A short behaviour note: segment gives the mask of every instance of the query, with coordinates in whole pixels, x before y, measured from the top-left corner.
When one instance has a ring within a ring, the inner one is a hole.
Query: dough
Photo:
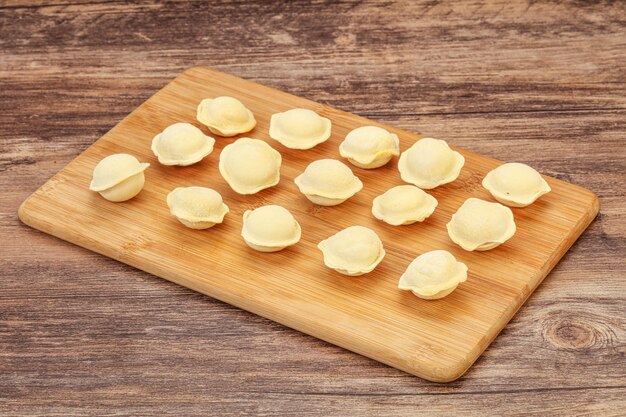
[[[322,159],[311,162],[302,174],[295,178],[295,182],[301,192],[313,203],[324,206],[334,206],[342,203],[362,189],[363,185],[361,181],[354,175],[348,166],[338,160],[330,159]]]
[[[398,166],[402,180],[415,185],[423,189],[431,189],[444,184],[454,181],[458,176],[464,164],[464,157],[459,153],[451,149],[445,141],[431,138],[423,138],[414,143],[411,147],[401,154]]]
[[[199,122],[207,126],[212,133],[224,137],[231,137],[243,133],[251,131],[256,125],[256,121],[253,114],[242,102],[235,98],[227,96],[203,99],[197,109],[197,113],[196,117]]]
[[[476,250],[481,251],[495,248],[509,239],[516,233],[516,227],[512,211],[509,208],[498,203],[489,202],[475,198],[468,198],[453,216],[447,226],[448,233],[452,241],[456,243],[464,249],[470,251]]]
[[[175,189],[167,195],[167,203],[171,213],[175,217],[183,224],[188,227],[194,229],[206,229],[222,222],[229,209],[218,192],[209,188],[194,186],[189,187],[180,187]]]
[[[221,174],[233,190],[240,194],[254,194],[262,190],[276,185],[280,180],[280,170],[282,159],[280,153],[265,142],[259,139],[241,138],[225,147],[220,154],[219,163],[219,170]]]
[[[142,190],[145,183],[144,171],[151,165],[148,163],[141,163],[132,155],[122,153],[110,155],[101,160],[96,166],[93,172],[93,177],[90,186],[90,190],[98,192],[101,196],[110,201],[115,202],[121,202],[126,201],[134,197]]]
[[[360,168],[368,169],[372,169],[380,167],[388,163],[392,157],[400,155],[399,148],[399,139],[397,135],[393,134],[382,128],[375,126],[364,126],[355,129],[348,133],[345,139],[340,146],[340,155],[345,158],[348,158],[349,162]]]
[[[529,166],[521,163],[506,163],[489,172],[485,177],[482,182],[483,187],[487,189],[497,201],[512,207],[524,207],[529,205],[536,201],[539,197],[551,191],[551,188],[538,172]]]
[[[345,275],[354,276],[362,275],[373,271],[377,265],[381,262],[385,255],[385,251],[382,243],[377,234],[371,229],[361,226],[351,226],[322,241],[318,244],[318,248],[322,251],[325,265]]]
[[[458,262],[451,253],[443,250],[434,250],[423,254],[413,260],[405,272],[401,277],[398,286],[399,289],[412,291],[414,295],[421,298],[430,300],[443,298],[453,292],[461,282],[466,281],[468,268],[465,264]]]
[[[301,239],[301,229],[299,224],[291,213],[286,209],[277,205],[266,205],[253,210],[247,210],[243,216],[243,221],[242,236],[247,245],[258,251],[265,252],[273,252],[281,250],[288,246],[296,244]]]
[[[372,213],[376,218],[394,226],[410,224],[423,221],[433,213],[438,204],[436,199],[419,188],[412,185],[401,185],[392,188],[387,191],[373,200]]]
[[[286,147],[293,149],[309,149],[325,141],[330,137],[331,131],[331,120],[320,116],[315,112],[309,109],[295,108],[282,113],[273,114],[271,118],[269,134],[272,139],[276,140]]]
[[[212,152],[214,147],[215,139],[211,137],[204,135],[201,130],[189,123],[176,123],[169,126],[153,138],[151,149],[161,164],[170,166],[172,165],[187,166],[197,163]]]

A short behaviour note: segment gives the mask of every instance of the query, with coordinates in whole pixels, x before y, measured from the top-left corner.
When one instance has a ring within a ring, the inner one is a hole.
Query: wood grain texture
[[[626,11],[622,2],[424,2],[242,3],[65,2],[25,1],[2,2],[0,9],[0,190],[1,260],[0,301],[0,411],[6,415],[243,415],[247,414],[330,415],[621,415],[625,405],[624,321],[626,261],[625,166],[626,109],[625,38]],[[500,159],[525,161],[543,172],[594,190],[603,205],[597,219],[465,377],[446,386],[428,383],[73,246],[21,226],[14,212],[23,199],[169,80],[192,65],[207,65],[405,129],[447,139],[460,147]],[[235,37],[243,26],[249,35]]]
[[[458,379],[485,349],[595,217],[600,205],[594,193],[558,179],[546,178],[553,191],[525,209],[513,209],[517,230],[513,238],[494,250],[469,253],[450,241],[445,225],[457,209],[470,197],[493,200],[479,182],[501,162],[463,150],[465,163],[456,181],[429,191],[439,202],[436,211],[427,221],[404,227],[393,227],[376,220],[370,212],[373,198],[401,183],[395,161],[373,171],[354,168],[365,189],[339,206],[329,208],[311,204],[297,189],[293,180],[313,161],[325,158],[338,158],[338,146],[350,131],[376,122],[207,68],[197,67],[184,72],[139,107],[30,196],[19,208],[20,219],[30,226],[151,273],[421,377],[441,383]],[[237,96],[254,114],[258,123],[253,130],[234,138],[218,138],[213,155],[189,168],[161,166],[151,150],[152,138],[174,122],[195,123],[196,106],[206,97]],[[282,154],[281,179],[279,185],[250,196],[235,194],[217,171],[217,154],[240,137],[255,137],[275,146]],[[381,264],[364,278],[348,278],[324,267],[317,243],[354,224],[372,228],[383,240],[387,254]],[[412,260],[420,254],[437,249],[448,250],[469,267],[469,281],[443,300],[425,301],[397,289],[397,281]],[[302,238],[299,244],[274,254],[259,253],[248,248],[240,238],[243,212],[266,204],[277,204],[290,210],[303,228]],[[128,153],[151,165],[143,192],[125,204],[108,203],[88,189],[94,167],[100,160],[113,153]],[[175,188],[195,185],[207,186],[220,192],[230,210],[225,222],[207,232],[189,231],[172,218],[165,204],[167,194]],[[307,151],[287,149],[268,137],[270,116],[294,108],[308,108],[333,121],[330,140]],[[389,126],[383,126],[400,137],[400,151],[404,151],[421,137]]]

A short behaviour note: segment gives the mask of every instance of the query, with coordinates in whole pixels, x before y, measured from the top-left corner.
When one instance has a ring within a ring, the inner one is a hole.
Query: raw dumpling
[[[167,195],[167,203],[171,213],[175,217],[183,224],[188,227],[194,229],[206,229],[211,227],[218,223],[222,223],[224,216],[228,213],[229,209],[218,192],[212,189],[203,187],[191,186],[193,187],[180,187],[175,189]]]
[[[358,276],[370,272],[381,262],[385,255],[385,251],[382,242],[376,233],[371,229],[361,226],[351,226],[322,241],[318,244],[318,248],[322,251],[325,265],[343,274],[351,276]]]
[[[516,231],[516,227],[512,211],[508,208],[498,203],[489,202],[475,198],[468,198],[453,216],[451,220],[447,225],[448,234],[452,240],[464,249],[468,251],[478,250],[479,251],[489,250],[503,243],[514,235]]]
[[[189,123],[176,123],[169,126],[153,138],[151,149],[161,164],[170,166],[173,165],[186,166],[194,164],[198,162],[213,151],[215,140],[211,137],[204,135],[201,130]]]
[[[394,226],[410,224],[423,221],[433,213],[438,203],[436,199],[419,188],[412,185],[401,185],[392,188],[374,199],[372,209],[373,216],[387,223]]]
[[[286,209],[277,205],[266,205],[253,210],[247,210],[243,216],[243,221],[242,236],[245,242],[253,249],[263,252],[273,252],[281,250],[288,246],[296,244],[301,239],[301,229],[299,224],[291,213]]]
[[[280,153],[265,142],[259,139],[241,138],[228,145],[222,150],[219,160],[219,170],[221,174],[233,190],[240,194],[253,194],[278,184],[280,177],[280,170],[282,159]]]
[[[350,163],[360,168],[368,169],[372,169],[380,167],[388,163],[392,157],[400,155],[399,148],[399,139],[397,135],[377,126],[364,126],[355,129],[348,133],[344,141],[341,143],[339,148],[341,157],[348,158]]]
[[[214,134],[225,137],[230,137],[242,133],[248,132],[256,126],[256,121],[253,113],[235,98],[227,96],[203,99],[197,109],[197,120],[208,127],[210,131]]]
[[[140,163],[134,156],[127,154],[113,154],[102,159],[96,166],[93,172],[93,177],[90,186],[90,190],[98,192],[101,196],[110,201],[115,202],[127,201],[137,195],[142,189],[145,183],[144,171],[151,165],[148,163]]]
[[[454,181],[459,175],[465,161],[463,156],[459,153],[451,149],[445,141],[432,138],[423,138],[414,143],[411,147],[401,154],[398,165],[402,180],[415,185],[423,189],[431,189],[441,185]]]
[[[529,205],[536,201],[539,197],[551,191],[551,188],[538,172],[526,164],[518,163],[506,163],[489,172],[485,177],[482,182],[483,187],[487,189],[497,201],[512,207],[524,207]]]
[[[468,268],[464,263],[458,262],[451,253],[443,250],[434,250],[423,254],[413,260],[405,272],[401,277],[397,288],[403,290],[410,290],[418,297],[429,300],[442,298],[453,292],[457,287],[459,283],[466,281]]]
[[[330,137],[331,129],[331,121],[327,118],[322,117],[312,110],[300,108],[295,108],[282,113],[276,113],[271,116],[269,134],[272,139],[276,140],[286,147],[293,149],[309,149],[325,141]]]
[[[363,185],[361,181],[354,175],[348,166],[338,160],[330,159],[323,159],[314,161],[310,163],[302,174],[295,178],[295,182],[301,192],[313,203],[324,206],[333,206],[342,203],[362,189]]]

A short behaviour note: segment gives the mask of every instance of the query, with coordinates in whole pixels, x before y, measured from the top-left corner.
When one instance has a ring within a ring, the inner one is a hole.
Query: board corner
[[[436,383],[449,383],[457,380],[465,374],[478,357],[480,354],[469,357],[461,357],[447,363],[439,363],[438,366],[422,366],[418,363],[412,364],[411,369],[405,370],[414,375]]]
[[[22,202],[18,208],[17,213],[19,220],[26,225],[33,227],[32,222],[32,216],[30,211],[30,207],[31,201],[36,194],[31,194]]]
[[[588,190],[591,196],[592,200],[591,211],[592,219],[596,217],[598,215],[600,208],[600,200],[598,196],[594,191]]]

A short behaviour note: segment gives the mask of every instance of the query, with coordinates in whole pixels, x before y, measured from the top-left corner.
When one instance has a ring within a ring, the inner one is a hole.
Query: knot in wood
[[[556,348],[571,350],[596,348],[605,345],[607,338],[602,330],[601,326],[597,326],[592,322],[581,316],[576,316],[552,320],[548,322],[544,332],[544,336],[547,341]]]

